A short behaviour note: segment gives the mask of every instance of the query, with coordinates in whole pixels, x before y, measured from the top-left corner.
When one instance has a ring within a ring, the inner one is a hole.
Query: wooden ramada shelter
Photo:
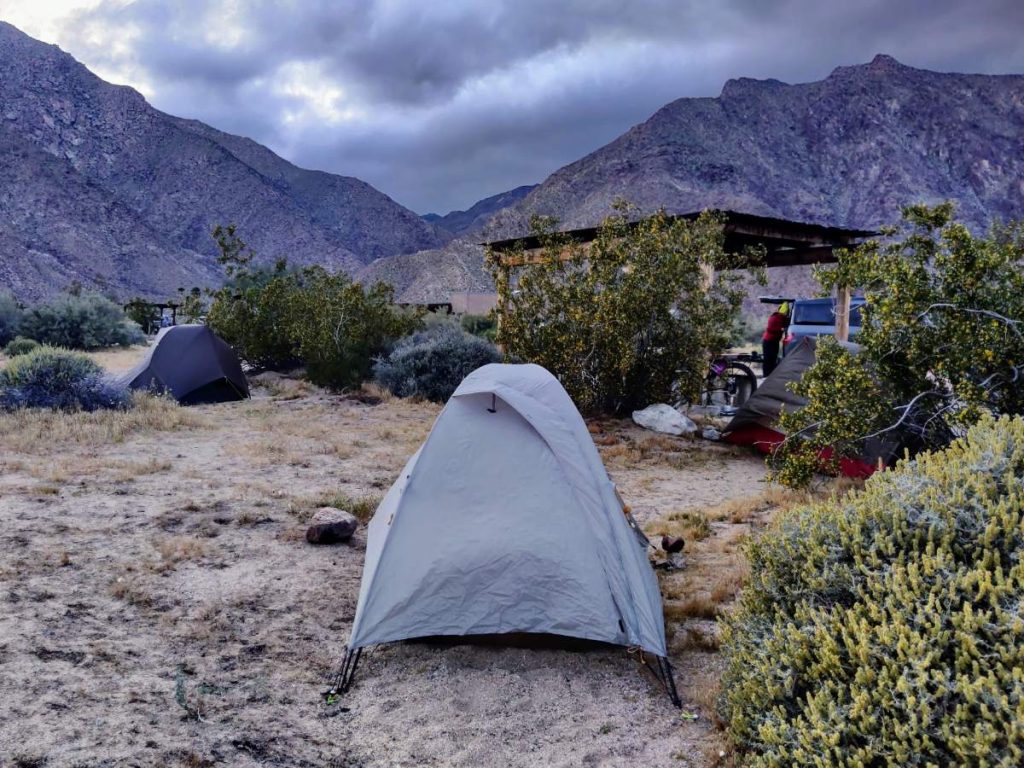
[[[760,265],[768,268],[837,263],[836,249],[853,247],[878,233],[871,231],[826,226],[724,210],[716,212],[724,218],[725,251],[741,255],[751,246],[764,247],[765,256]],[[537,262],[544,258],[541,238],[533,235],[483,243],[497,258],[499,266],[509,274],[513,269]],[[839,290],[836,306],[836,336],[843,341],[848,339],[849,331],[850,287]],[[594,241],[599,231],[598,226],[562,232],[581,245]],[[696,219],[701,212],[674,214],[671,218]]]

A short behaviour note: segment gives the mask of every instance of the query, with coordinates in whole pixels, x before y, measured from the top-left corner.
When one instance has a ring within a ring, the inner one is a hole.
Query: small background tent
[[[793,412],[805,406],[807,401],[791,391],[789,384],[799,381],[816,360],[817,338],[809,336],[802,339],[789,351],[776,368],[761,384],[754,393],[738,410],[723,431],[722,440],[738,445],[752,446],[766,454],[773,452],[786,437],[777,423],[782,412]],[[867,477],[877,469],[879,459],[886,464],[893,457],[897,446],[893,443],[874,440],[869,442],[861,458],[841,458],[839,464],[840,474],[850,477]],[[846,342],[839,342],[845,347],[855,352],[859,346]],[[831,458],[831,452],[826,450],[822,456],[823,461]]]
[[[413,638],[541,633],[641,648],[659,659],[660,673],[676,702],[667,659],[660,591],[647,555],[648,542],[627,515],[579,413],[558,381],[541,366],[493,364],[477,369],[462,382],[437,419],[425,443],[408,462],[371,520],[359,599],[346,658],[334,690],[346,691],[362,647]]]
[[[249,397],[249,390],[239,359],[234,350],[205,325],[180,325],[161,329],[150,352],[138,365],[115,380],[119,385],[138,390],[151,390],[170,393],[182,404],[212,403],[239,400]]]

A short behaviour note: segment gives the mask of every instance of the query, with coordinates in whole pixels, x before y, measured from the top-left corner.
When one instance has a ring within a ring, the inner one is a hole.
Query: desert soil
[[[590,424],[607,466],[637,518],[650,533],[681,533],[688,538],[684,569],[663,577],[671,652],[683,705],[681,713],[635,658],[622,649],[579,651],[396,643],[365,653],[353,689],[337,704],[327,705],[321,695],[345,644],[354,614],[365,545],[363,527],[349,545],[317,547],[304,542],[304,522],[316,507],[331,502],[370,511],[430,429],[440,407],[430,404],[326,394],[300,382],[267,377],[248,402],[185,409],[151,400],[137,414],[0,417],[0,766],[707,766],[717,764],[724,742],[712,719],[719,664],[714,616],[727,608],[744,577],[740,543],[769,517],[776,500],[764,485],[761,459],[705,442],[657,436],[620,420]],[[103,355],[109,368],[127,368],[140,350]]]

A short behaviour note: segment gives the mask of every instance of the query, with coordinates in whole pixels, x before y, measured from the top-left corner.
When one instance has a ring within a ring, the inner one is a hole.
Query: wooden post
[[[843,342],[849,341],[850,318],[851,296],[851,289],[847,286],[842,286],[838,289],[835,308],[836,324],[836,330],[835,335],[838,341]]]

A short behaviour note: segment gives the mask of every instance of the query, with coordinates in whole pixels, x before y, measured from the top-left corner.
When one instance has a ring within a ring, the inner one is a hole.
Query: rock
[[[721,438],[721,433],[716,429],[711,427],[707,427],[702,432],[702,436],[705,440],[714,441],[719,441]]]
[[[682,551],[685,545],[685,541],[680,537],[671,537],[666,535],[662,537],[661,544],[662,549],[669,555],[677,553]]]
[[[691,435],[697,432],[698,427],[692,420],[685,416],[669,405],[665,404],[655,404],[639,411],[634,411],[632,415],[633,421],[641,427],[662,433],[674,435]]]
[[[332,544],[346,541],[351,538],[358,526],[358,519],[348,512],[330,507],[324,507],[319,509],[313,514],[306,535],[307,542],[314,544]]]

